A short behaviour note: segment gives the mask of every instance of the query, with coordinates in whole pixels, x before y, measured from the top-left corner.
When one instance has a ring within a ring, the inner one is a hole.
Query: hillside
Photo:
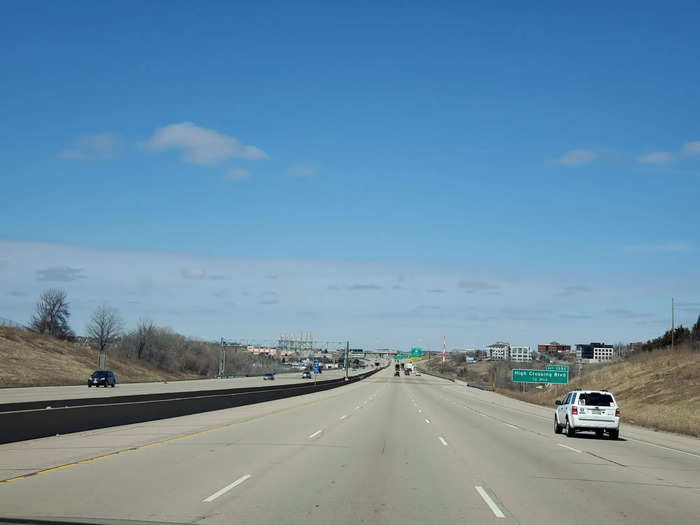
[[[623,422],[632,423],[656,429],[682,433],[700,437],[700,381],[700,351],[694,351],[688,348],[676,348],[673,352],[669,349],[661,349],[650,352],[641,352],[631,356],[624,361],[593,370],[580,377],[572,378],[569,384],[546,389],[538,389],[533,385],[529,385],[529,391],[522,392],[496,386],[496,392],[540,405],[554,407],[555,399],[561,399],[566,392],[575,389],[607,389],[614,394],[621,408]],[[440,372],[440,361],[436,359],[421,366],[426,369],[452,378],[491,384],[491,378],[497,374],[500,380],[506,368],[523,368],[521,363],[481,362],[465,366],[462,357],[457,360],[448,360],[444,371]]]
[[[51,386],[85,384],[89,375],[95,370],[97,361],[97,352],[87,347],[57,339],[53,337],[15,328],[0,326],[0,387],[41,386]],[[140,382],[200,378],[200,376],[192,374],[167,372],[151,364],[127,360],[123,358],[108,357],[108,368],[114,371],[119,382]]]
[[[498,389],[500,393],[542,405],[553,407],[556,399],[561,399],[566,391],[577,389],[607,389],[613,393],[621,408],[623,421],[657,429],[687,434],[700,437],[700,352],[684,348],[673,350],[667,349],[639,353],[621,362],[594,371],[572,380],[569,384],[548,390],[533,389],[528,392],[522,392]]]

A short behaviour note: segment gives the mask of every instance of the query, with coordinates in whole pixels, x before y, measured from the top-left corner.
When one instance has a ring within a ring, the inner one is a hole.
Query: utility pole
[[[223,379],[225,372],[225,343],[223,338],[221,338],[220,358],[219,361],[219,377]]]
[[[346,341],[346,345],[344,361],[345,375],[345,380],[348,381],[348,368],[349,348],[349,341]]]
[[[445,371],[444,370],[444,368],[446,360],[446,343],[445,336],[443,336],[443,343],[442,362],[442,366],[441,370]]]
[[[673,352],[674,346],[674,335],[675,329],[674,308],[674,298],[672,298],[672,308],[671,312],[672,316],[671,337],[671,349]]]

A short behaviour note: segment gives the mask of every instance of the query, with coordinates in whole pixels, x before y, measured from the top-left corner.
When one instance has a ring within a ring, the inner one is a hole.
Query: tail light
[[[621,409],[617,408],[615,410],[615,417],[620,417],[620,410]]]
[[[576,406],[572,406],[572,415],[578,415],[578,408]]]

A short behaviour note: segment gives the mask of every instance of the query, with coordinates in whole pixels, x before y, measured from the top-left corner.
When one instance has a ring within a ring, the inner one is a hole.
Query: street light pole
[[[347,382],[348,378],[348,367],[349,347],[349,341],[346,341],[346,346],[344,362],[345,372],[345,379]]]
[[[672,312],[671,310],[672,316],[671,337],[671,349],[673,352],[674,346],[674,335],[675,329],[674,308],[674,298],[672,298]]]

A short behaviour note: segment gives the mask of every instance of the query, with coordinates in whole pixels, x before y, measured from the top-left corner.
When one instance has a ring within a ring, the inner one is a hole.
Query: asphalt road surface
[[[0,478],[12,480],[0,484],[0,514],[5,517],[87,518],[98,524],[112,518],[172,523],[229,524],[233,523],[292,524],[364,523],[368,524],[445,523],[496,523],[559,524],[564,523],[697,524],[700,520],[700,440],[623,426],[620,440],[613,441],[585,436],[570,438],[552,433],[553,410],[534,406],[425,375],[395,377],[389,368],[366,380],[334,390],[214,412],[0,446]]]
[[[306,382],[313,382],[313,372],[311,379],[301,379],[301,371],[296,371],[276,374],[274,381],[264,380],[262,376],[256,377],[243,377],[223,379],[209,379],[162,382],[132,383],[119,383],[113,388],[96,387],[92,388],[87,387],[87,376],[83,385],[73,386],[29,387],[0,389],[0,404],[8,403],[62,399],[72,399],[177,392],[249,387],[254,386],[265,386]],[[336,369],[322,371],[316,378],[320,381],[340,378],[345,376],[344,370]],[[368,365],[366,369],[348,370],[350,376],[372,370]]]

